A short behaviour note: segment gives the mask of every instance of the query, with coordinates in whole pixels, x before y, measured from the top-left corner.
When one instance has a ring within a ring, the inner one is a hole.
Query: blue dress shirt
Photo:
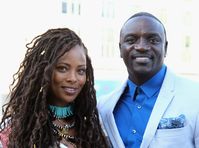
[[[128,80],[127,85],[128,83],[126,90],[121,97],[116,106],[114,110],[114,115],[118,130],[126,148],[139,148],[141,144],[144,133],[150,116],[154,105],[159,93],[165,74],[166,70],[166,66],[164,65],[163,65],[159,72],[155,75],[149,80],[139,87],[139,93],[135,100],[133,100],[133,97],[137,86],[130,80]]]

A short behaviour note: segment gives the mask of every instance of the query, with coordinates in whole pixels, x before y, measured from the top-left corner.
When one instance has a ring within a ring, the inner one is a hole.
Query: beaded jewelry
[[[64,138],[64,140],[72,145],[76,148],[76,147],[75,143],[77,142],[77,138],[74,136],[69,135],[69,129],[71,129],[75,127],[75,121],[74,121],[70,124],[64,124],[64,126],[57,125],[57,124],[53,122],[53,124],[52,122],[53,130],[54,134],[60,137]],[[60,119],[62,119],[70,117],[74,115],[74,104],[70,104],[70,105],[65,107],[61,107],[57,106],[49,105],[49,109],[52,113],[55,118],[60,122],[59,118]]]
[[[74,115],[74,104],[70,104],[69,106],[63,107],[56,106],[50,105],[49,106],[50,111],[52,112],[55,118],[60,119],[66,118]]]
[[[68,135],[69,129],[73,128],[75,125],[75,121],[71,124],[65,124],[64,127],[58,125],[54,123],[53,122],[53,126],[57,128],[60,132],[60,133],[64,135]]]
[[[68,135],[68,131],[63,127],[57,125],[53,123],[54,128],[53,131],[55,135],[59,135],[58,136],[63,138],[69,143],[75,147],[76,147],[75,143],[77,142],[77,138],[74,136]],[[72,122],[71,127],[71,128],[74,127]]]

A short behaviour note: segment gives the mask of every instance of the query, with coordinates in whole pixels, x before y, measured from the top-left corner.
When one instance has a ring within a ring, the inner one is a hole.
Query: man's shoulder
[[[171,79],[178,84],[178,83],[190,85],[194,87],[195,86],[197,86],[198,88],[199,84],[199,79],[198,81],[191,78],[191,76],[181,74],[173,72],[172,70],[168,69],[166,73],[166,74],[165,78],[167,78],[167,80],[171,81]]]
[[[121,85],[120,85],[111,92],[108,93],[100,96],[97,98],[98,109],[99,107],[100,109],[105,106],[109,104],[110,103],[114,103],[112,102],[117,101],[123,92],[124,88],[125,88],[126,84],[127,81],[121,82]]]
[[[194,88],[198,88],[199,86],[199,81],[197,80],[195,80],[189,77],[190,76],[180,75],[176,75],[176,83],[180,86],[182,86]]]
[[[113,91],[107,94],[102,95],[97,98],[98,109],[99,107],[100,109],[102,105],[103,107],[107,102],[111,101],[112,95],[113,97],[115,93],[117,93],[116,89],[115,91],[114,89]]]
[[[198,99],[199,93],[199,81],[193,79],[187,76],[179,74],[174,73],[170,73],[169,71],[168,75],[169,75],[166,79],[166,84],[170,83],[173,84],[175,92],[177,92],[181,94],[193,95],[193,94],[197,96]],[[192,98],[196,98],[194,97],[192,96]]]

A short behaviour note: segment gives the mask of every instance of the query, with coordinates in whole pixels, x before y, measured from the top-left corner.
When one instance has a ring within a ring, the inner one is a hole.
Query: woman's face
[[[71,102],[73,102],[78,95],[82,89],[86,81],[86,57],[84,47],[79,45],[76,45],[76,46],[59,58],[54,68],[52,73],[51,84],[52,95],[50,99],[52,104],[55,105],[60,106],[64,106]]]

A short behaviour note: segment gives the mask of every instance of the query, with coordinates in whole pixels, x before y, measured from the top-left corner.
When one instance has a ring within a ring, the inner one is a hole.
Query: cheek
[[[123,45],[121,49],[120,48],[120,53],[122,57],[123,58],[127,58],[132,50],[132,46],[128,45],[127,47],[127,45]]]
[[[80,86],[84,87],[83,86],[85,85],[86,81],[86,76],[82,77],[80,80],[79,78],[79,82]]]
[[[59,82],[60,84],[63,80],[62,76],[56,73],[53,73],[51,79],[51,83],[54,87],[54,85],[59,85]]]
[[[159,54],[158,57],[161,61],[162,60],[165,58],[165,51],[163,50],[161,51],[159,51],[158,54]]]
[[[125,50],[126,49],[121,49],[120,52],[120,57],[124,59],[126,59],[127,54]]]

